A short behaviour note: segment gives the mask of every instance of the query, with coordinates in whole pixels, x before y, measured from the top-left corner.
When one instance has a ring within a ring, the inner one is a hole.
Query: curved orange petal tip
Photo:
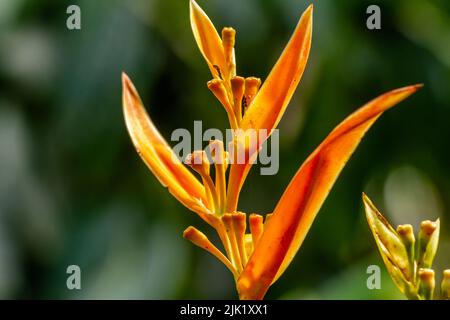
[[[244,115],[241,125],[242,130],[253,129],[263,129],[267,130],[267,137],[271,135],[272,130],[277,126],[299,82],[305,69],[309,54],[311,45],[313,16],[313,5],[311,4],[302,15],[291,38],[285,48],[282,54],[273,68],[268,77],[248,108]],[[244,163],[231,169],[229,190],[230,194],[227,205],[228,210],[234,211],[237,206],[237,199],[240,191],[251,166],[251,163]],[[262,145],[265,140],[261,139],[258,143],[258,147]]]
[[[202,206],[206,201],[204,187],[196,178],[178,159],[172,150],[153,124],[144,107],[136,89],[127,75],[122,72],[123,100],[123,110],[126,124],[129,134],[138,153],[163,186],[167,187],[171,193],[181,202],[190,209],[200,213],[208,210]]]
[[[371,101],[355,112],[338,125],[307,159],[302,165],[292,180],[275,208],[273,215],[264,231],[252,256],[238,281],[238,288],[241,298],[248,299],[262,299],[270,285],[284,272],[301,245],[315,217],[338,176],[353,152],[366,132],[383,112],[395,105],[419,89],[422,85],[415,85],[394,90],[384,94]]]
[[[197,3],[193,0],[190,0],[190,20],[193,33],[198,46],[208,65],[213,77],[218,79],[224,77],[223,73],[227,71],[225,55],[222,41],[216,29],[210,19]]]
[[[270,73],[268,77],[248,108],[243,118],[242,127],[245,130],[250,128],[255,129],[265,129],[269,131],[275,128],[280,120],[300,80],[305,69],[309,54],[311,45],[313,17],[313,5],[311,4],[302,15],[291,38],[277,62]]]

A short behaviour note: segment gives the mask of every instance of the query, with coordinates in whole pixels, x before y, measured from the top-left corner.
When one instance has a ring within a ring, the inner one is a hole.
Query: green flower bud
[[[443,271],[443,278],[441,284],[441,293],[442,299],[449,300],[450,300],[450,269],[448,269]]]
[[[427,220],[422,222],[420,228],[418,239],[417,257],[418,267],[421,268],[430,268],[434,259],[437,250],[439,239],[439,235],[440,223],[439,218],[434,222]]]
[[[397,233],[399,237],[402,241],[406,249],[408,255],[410,271],[411,274],[414,274],[416,265],[415,260],[415,249],[414,251],[415,243],[415,238],[412,225],[408,224],[404,225],[399,225],[397,228]]]
[[[430,269],[421,268],[418,273],[419,279],[419,295],[422,299],[427,300],[432,300],[433,298],[434,291],[435,285],[435,274],[434,270]]]
[[[408,292],[413,282],[414,274],[411,269],[408,256],[408,252],[401,238],[388,222],[381,214],[366,195],[363,193],[363,200],[369,226],[372,232],[381,255],[388,271],[396,285],[403,293]]]

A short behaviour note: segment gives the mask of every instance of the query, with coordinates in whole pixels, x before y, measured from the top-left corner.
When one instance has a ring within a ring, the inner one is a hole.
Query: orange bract
[[[141,100],[134,86],[126,74],[122,73],[123,97],[123,106],[125,121],[133,143],[138,153],[163,186],[166,186],[171,194],[186,206],[202,215],[209,210],[205,206],[206,203],[205,188],[195,177],[177,158],[167,143],[157,130],[144,108]]]
[[[225,72],[226,68],[224,51],[221,38],[219,36],[214,26],[209,18],[205,13],[198,5],[195,1],[190,1],[190,17],[192,30],[195,38],[200,50],[206,61],[214,78],[221,78],[223,77],[222,73]]]
[[[262,130],[267,130],[268,134],[277,126],[303,74],[308,58],[311,45],[312,31],[312,21],[313,7],[311,4],[307,10],[303,13],[293,34],[282,54],[270,73],[268,77],[248,108],[243,118],[241,126],[243,130],[251,129]],[[237,165],[232,168],[230,173],[229,194],[227,206],[228,211],[236,210],[239,194],[246,177],[252,164],[248,161],[247,163]],[[258,141],[259,147],[265,141]]]
[[[342,169],[366,132],[382,113],[416,91],[421,86],[410,86],[389,92],[373,100],[351,115],[333,130],[330,134],[308,158],[296,174],[285,191],[275,209],[272,217],[261,238],[257,247],[238,282],[238,289],[242,297],[253,299],[262,298],[270,285],[274,281],[282,274],[298,250],[306,235],[317,213]]]

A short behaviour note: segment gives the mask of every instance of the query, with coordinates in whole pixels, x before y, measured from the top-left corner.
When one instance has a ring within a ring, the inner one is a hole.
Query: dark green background
[[[211,77],[190,32],[188,0],[64,1],[1,0],[0,5],[0,298],[135,298],[139,299],[208,298],[236,298],[231,274],[211,256],[184,240],[180,234],[191,224],[211,235],[212,230],[175,200],[157,181],[136,154],[126,131],[122,114],[120,73],[124,69],[133,80],[155,123],[167,139],[175,128],[193,128],[193,120],[203,120],[203,127],[226,128],[226,114],[205,86]],[[270,213],[300,164],[334,126],[363,103],[388,90],[415,83],[424,83],[425,87],[402,104],[385,114],[368,133],[331,192],[296,258],[283,276],[269,291],[268,298],[380,299],[401,297],[386,274],[382,274],[382,290],[368,290],[366,268],[373,263],[383,266],[362,210],[361,192],[365,190],[392,223],[412,223],[416,228],[420,220],[441,218],[441,243],[436,264],[439,277],[442,269],[450,267],[450,155],[448,146],[450,109],[450,2],[417,0],[375,1],[382,9],[382,29],[371,31],[366,28],[366,7],[374,1],[342,1],[314,1],[313,45],[305,74],[280,125],[280,170],[276,176],[260,176],[255,167],[244,186],[239,207],[244,212]],[[302,13],[310,2],[286,0],[200,0],[200,4],[219,28],[231,25],[237,30],[236,54],[239,75],[265,78],[281,52]],[[82,291],[69,291],[66,287],[66,267],[73,263],[82,268]],[[82,31],[69,31],[66,27],[66,9],[69,4],[79,4],[82,14]]]

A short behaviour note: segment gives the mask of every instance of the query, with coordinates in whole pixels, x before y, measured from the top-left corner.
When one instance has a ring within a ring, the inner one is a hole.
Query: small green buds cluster
[[[426,220],[421,223],[419,232],[416,240],[412,225],[399,225],[396,231],[378,210],[367,196],[363,193],[363,201],[368,222],[383,260],[390,275],[395,284],[408,299],[431,300],[434,298],[435,285],[435,271],[431,268],[438,247],[440,226],[439,219],[432,221]],[[441,285],[441,299],[450,299],[450,269],[443,271],[443,277]]]

